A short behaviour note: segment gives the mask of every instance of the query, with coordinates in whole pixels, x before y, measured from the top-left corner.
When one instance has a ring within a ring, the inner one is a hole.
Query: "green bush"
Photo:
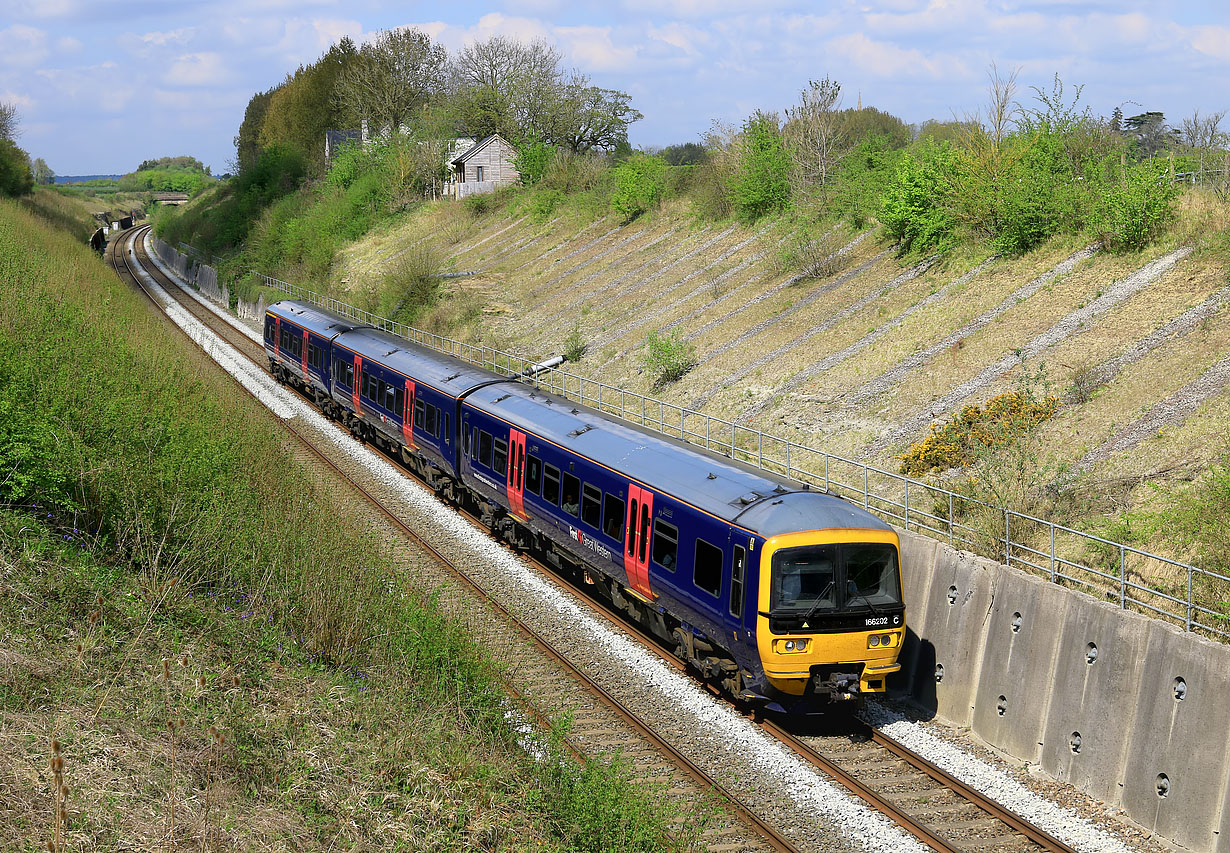
[[[946,205],[950,187],[945,171],[951,162],[951,152],[947,145],[926,142],[902,156],[892,179],[885,188],[880,202],[880,218],[888,234],[900,242],[899,254],[924,253],[943,250],[953,241],[955,225]]]
[[[0,196],[16,197],[30,194],[34,189],[34,180],[28,155],[9,139],[0,138]]]
[[[751,223],[765,216],[786,210],[790,202],[790,181],[791,159],[785,147],[776,116],[758,112],[744,122],[736,168],[728,186],[731,205],[738,218],[745,223]]]
[[[569,334],[565,342],[563,356],[567,362],[576,362],[580,361],[588,350],[588,345],[583,338],[578,323]]]
[[[1165,162],[1157,160],[1147,160],[1120,168],[1113,166],[1102,171],[1103,178],[1098,189],[1091,219],[1091,228],[1101,236],[1108,250],[1118,252],[1130,252],[1139,251],[1173,221],[1178,189],[1171,180]]]
[[[518,147],[518,154],[513,161],[513,166],[518,170],[522,184],[532,186],[542,181],[548,165],[555,154],[555,149],[546,143],[538,141],[523,141]]]
[[[533,223],[540,224],[547,222],[564,198],[564,193],[558,189],[544,188],[532,193],[526,201],[526,212]]]
[[[611,199],[611,206],[627,223],[656,206],[663,193],[668,169],[666,162],[659,157],[637,153],[631,156],[614,169],[615,191]]]
[[[652,330],[646,338],[646,348],[642,358],[642,366],[650,374],[654,388],[660,388],[681,378],[696,366],[697,361],[693,345],[679,337],[677,332],[661,333]]]

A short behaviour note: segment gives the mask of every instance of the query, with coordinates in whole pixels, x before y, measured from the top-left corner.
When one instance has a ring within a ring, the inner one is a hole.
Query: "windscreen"
[[[770,612],[779,615],[802,613],[817,614],[837,609],[873,609],[902,603],[895,547],[880,543],[844,543],[837,545],[813,545],[778,550],[773,556],[770,595]]]

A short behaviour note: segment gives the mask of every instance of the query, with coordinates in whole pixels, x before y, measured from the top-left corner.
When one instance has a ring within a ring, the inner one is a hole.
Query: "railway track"
[[[496,614],[495,622],[467,618],[467,624],[487,643],[493,643],[518,679],[507,686],[523,711],[544,721],[548,715],[566,713],[574,720],[567,745],[577,756],[619,750],[640,777],[660,784],[667,795],[684,802],[701,802],[715,790],[727,801],[729,812],[706,831],[703,841],[711,850],[816,850],[815,839],[774,825],[762,805],[746,802],[733,782],[716,778],[673,742],[672,736],[655,728],[575,663],[552,642],[497,599],[463,567],[426,542],[390,505],[396,502],[361,483],[365,476],[336,462],[317,448],[317,442],[289,420],[278,418],[313,460],[346,480],[375,513],[463,583],[470,597],[482,599]],[[943,851],[1021,851],[1041,849],[1074,853],[1073,848],[994,802],[876,729],[849,718],[833,732],[789,732],[773,721],[756,719],[757,723],[798,757],[842,785],[931,848]],[[136,251],[111,250],[113,265],[145,291],[156,305],[163,308],[130,265],[139,264],[171,294],[179,287],[148,260],[135,229],[112,243],[117,247],[132,245]],[[190,297],[179,301],[191,314],[266,372],[263,345],[245,336]],[[612,629],[624,631],[624,620],[573,590],[573,597]],[[634,632],[639,644],[681,672],[683,664],[648,639]],[[472,604],[457,602],[457,612],[472,615]],[[556,583],[550,570],[539,564],[540,574]],[[514,634],[524,642],[509,642]],[[486,531],[471,517],[473,526]]]
[[[739,798],[738,794],[709,775],[579,667],[530,624],[495,599],[458,563],[427,542],[375,493],[318,449],[315,442],[289,420],[278,419],[309,457],[345,481],[384,522],[393,526],[464,586],[470,601],[454,601],[454,612],[467,614],[466,625],[487,643],[496,643],[496,655],[516,677],[504,684],[522,712],[534,719],[541,731],[552,718],[565,713],[571,722],[565,745],[576,758],[616,753],[635,768],[636,777],[660,786],[666,795],[702,809],[724,799],[726,812],[703,832],[707,848],[725,851],[774,851],[796,853],[801,850]],[[111,262],[120,274],[135,283],[159,309],[162,305],[134,268],[139,265],[172,293],[177,286],[152,265],[136,237],[139,228],[117,239]],[[264,350],[189,298],[180,303],[198,320],[260,366]],[[495,620],[473,618],[474,597],[492,609]],[[524,642],[509,642],[514,635]]]

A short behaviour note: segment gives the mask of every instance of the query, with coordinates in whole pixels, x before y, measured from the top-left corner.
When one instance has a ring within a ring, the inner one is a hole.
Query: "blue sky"
[[[1022,101],[1059,72],[1066,85],[1084,84],[1083,100],[1099,115],[1117,106],[1164,111],[1169,119],[1230,108],[1230,12],[1225,2],[1137,2],[1133,0],[855,0],[815,3],[786,0],[523,0],[435,3],[316,0],[130,0],[120,5],[70,0],[4,0],[0,15],[0,100],[16,104],[22,118],[20,145],[60,174],[128,172],[146,157],[195,155],[221,174],[234,156],[233,141],[250,95],[273,86],[300,64],[313,61],[343,34],[361,40],[382,29],[413,24],[452,50],[494,34],[547,39],[598,85],[626,90],[645,117],[630,130],[634,146],[697,141],[714,120],[737,123],[757,108],[781,110],[793,103],[809,79],[829,76],[841,82],[845,106],[873,105],[913,122],[971,113],[985,101],[987,68],[1018,69]]]

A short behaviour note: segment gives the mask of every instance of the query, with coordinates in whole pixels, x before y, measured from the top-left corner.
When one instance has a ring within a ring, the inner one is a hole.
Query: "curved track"
[[[463,583],[468,591],[498,614],[499,621],[525,638],[545,667],[530,660],[534,655],[514,654],[510,670],[519,676],[506,686],[526,712],[541,717],[545,710],[524,697],[561,696],[568,692],[563,681],[580,688],[589,699],[579,707],[562,709],[575,719],[569,745],[576,755],[617,748],[633,759],[641,776],[661,782],[675,797],[702,799],[714,790],[725,798],[734,819],[707,831],[705,840],[713,850],[800,849],[727,785],[721,784],[633,710],[625,706],[523,619],[494,599],[462,566],[427,543],[383,500],[336,464],[288,420],[278,420],[315,460],[346,481],[378,514]],[[1075,853],[1071,847],[994,802],[877,730],[847,717],[839,732],[795,734],[768,720],[757,720],[768,733],[929,846],[940,851],[1007,850],[1044,850]],[[148,225],[118,236],[108,249],[112,265],[149,295],[153,303],[162,309],[133,268],[138,263],[172,295],[178,286],[147,260],[137,237]],[[264,347],[241,335],[193,299],[180,302],[194,316],[266,372]],[[624,628],[623,619],[577,594],[596,618]],[[681,671],[683,664],[652,642],[636,633],[644,646]],[[654,764],[653,755],[673,768],[668,772]],[[555,577],[549,569],[539,565],[542,575]]]

